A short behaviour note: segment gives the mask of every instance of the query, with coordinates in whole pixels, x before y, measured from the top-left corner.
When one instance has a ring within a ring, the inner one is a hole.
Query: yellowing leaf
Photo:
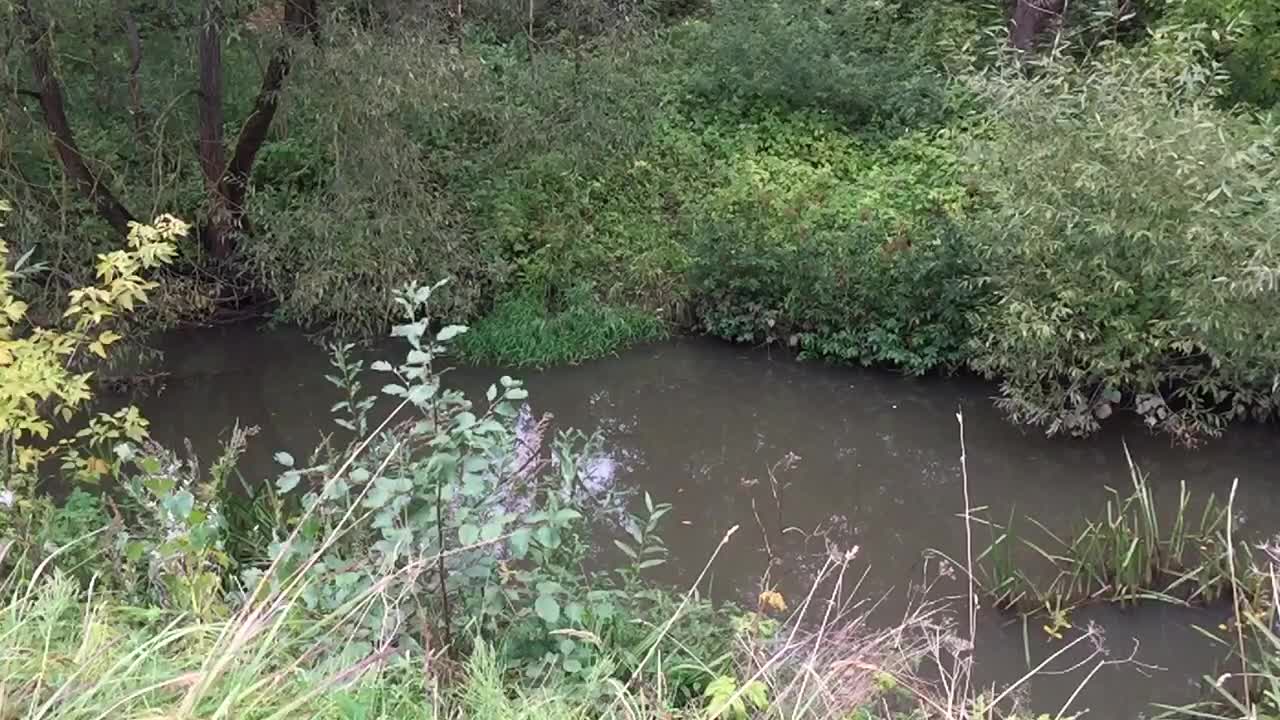
[[[769,609],[779,612],[786,612],[787,606],[784,597],[778,592],[774,590],[768,590],[760,593],[758,600],[759,606],[762,610]]]
[[[29,306],[23,301],[14,300],[8,303],[4,310],[4,314],[10,322],[16,322],[24,316]]]

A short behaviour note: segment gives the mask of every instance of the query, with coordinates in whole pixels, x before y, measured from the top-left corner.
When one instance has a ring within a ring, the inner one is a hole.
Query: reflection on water
[[[587,461],[592,493],[627,488],[648,491],[656,501],[674,503],[673,520],[663,531],[674,558],[665,578],[676,583],[691,583],[730,526],[741,528],[713,565],[710,590],[716,596],[751,602],[765,573],[787,594],[797,595],[826,557],[828,544],[860,548],[859,571],[868,570],[860,592],[879,598],[887,618],[900,609],[908,583],[922,581],[924,552],[932,548],[957,558],[965,552],[956,411],[964,412],[972,501],[1004,519],[1015,510],[1062,532],[1101,509],[1109,486],[1123,491],[1130,483],[1124,457],[1125,442],[1151,479],[1158,504],[1175,505],[1180,481],[1197,497],[1225,497],[1233,478],[1240,478],[1243,527],[1259,539],[1280,530],[1280,449],[1275,428],[1242,426],[1197,452],[1178,449],[1134,424],[1112,423],[1104,435],[1087,440],[1053,439],[1005,424],[991,407],[992,387],[969,378],[910,379],[883,372],[827,367],[702,339],[685,339],[636,349],[604,361],[535,373],[467,368],[449,374],[452,381],[480,398],[485,387],[504,372],[526,379],[532,407],[520,420],[522,437],[529,441],[543,413],[552,414],[551,431],[573,427],[602,434]],[[176,336],[167,345],[171,375],[163,394],[144,403],[158,435],[168,443],[188,437],[203,443],[237,420],[263,428],[244,464],[247,477],[271,475],[270,454],[280,448],[304,456],[326,427],[335,392],[323,380],[327,359],[299,335],[231,328]],[[1100,671],[1081,697],[1092,718],[1134,718],[1147,711],[1152,700],[1180,703],[1194,698],[1202,675],[1214,672],[1219,654],[1190,624],[1217,627],[1212,615],[1163,606],[1138,609],[1096,608],[1072,618],[1079,627],[1091,620],[1103,627],[1112,654],[1127,655],[1138,641],[1138,658],[1164,669],[1123,666]],[[977,649],[980,672],[987,678],[1014,678],[1056,648],[1042,630],[996,613],[983,613]],[[1080,678],[1063,676],[1038,679],[1032,688],[1037,708],[1055,713]],[[944,592],[964,591],[952,582]]]

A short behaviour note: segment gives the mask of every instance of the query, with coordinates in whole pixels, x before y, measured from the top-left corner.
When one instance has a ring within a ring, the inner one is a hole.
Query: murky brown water
[[[1159,498],[1171,505],[1183,480],[1197,498],[1227,495],[1233,478],[1241,478],[1237,521],[1258,538],[1280,530],[1280,435],[1274,427],[1242,426],[1197,451],[1181,450],[1133,425],[1113,423],[1103,435],[1086,441],[1046,438],[1006,424],[991,407],[992,387],[970,378],[912,380],[886,372],[828,367],[703,339],[683,339],[627,351],[617,358],[539,372],[511,372],[527,380],[534,411],[554,413],[557,426],[604,430],[607,455],[599,466],[617,483],[644,489],[676,508],[664,534],[675,555],[671,580],[686,583],[696,575],[728,528],[742,526],[713,566],[711,592],[722,597],[752,599],[768,561],[764,537],[783,563],[774,573],[794,597],[816,560],[797,532],[781,533],[780,528],[825,529],[843,547],[859,545],[858,568],[871,567],[861,591],[873,598],[889,592],[885,607],[893,610],[908,582],[921,580],[923,551],[933,548],[961,558],[965,552],[956,410],[964,411],[972,501],[1007,519],[1011,507],[1060,529],[1101,510],[1107,487],[1129,488],[1124,442],[1151,479]],[[175,336],[165,342],[170,377],[163,393],[143,403],[161,440],[208,439],[236,421],[262,428],[244,465],[248,475],[271,475],[270,454],[281,448],[301,457],[314,445],[336,395],[321,376],[328,370],[326,354],[297,333],[231,328]],[[1134,665],[1105,669],[1094,678],[1072,709],[1092,708],[1089,717],[1128,719],[1151,713],[1150,702],[1184,703],[1198,697],[1204,675],[1218,672],[1222,655],[1190,625],[1217,626],[1216,613],[1150,605],[1139,609],[1094,608],[1073,617],[1077,627],[1092,619],[1103,627],[1112,656],[1127,656],[1138,641],[1138,659],[1165,669],[1142,672]],[[1023,626],[998,613],[983,613],[977,653],[982,678],[1012,680],[1026,671]],[[1054,714],[1083,675],[1038,677],[1032,684],[1034,706]],[[479,390],[502,372],[473,368],[456,370],[455,383]],[[1053,651],[1056,644],[1035,626],[1029,632],[1032,662]],[[792,454],[793,467],[776,473],[780,488],[775,499],[767,469]]]

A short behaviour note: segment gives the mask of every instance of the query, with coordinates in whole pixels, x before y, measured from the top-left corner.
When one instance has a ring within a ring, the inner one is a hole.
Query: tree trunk
[[[145,146],[147,138],[147,120],[143,105],[140,72],[142,60],[142,45],[138,25],[132,14],[125,8],[123,22],[128,44],[130,62],[128,80],[130,113],[134,128],[135,138],[140,146]]]
[[[320,17],[318,0],[285,0],[285,30],[291,37],[300,38],[309,34],[316,45],[320,44]]]
[[[92,202],[99,215],[121,234],[127,234],[134,217],[93,173],[77,144],[66,113],[63,90],[53,67],[51,44],[48,25],[43,19],[38,19],[29,0],[21,0],[17,8],[20,22],[26,26],[28,50],[33,74],[44,119],[63,170],[85,196]]]
[[[1011,44],[1019,50],[1030,51],[1033,47],[1036,38],[1054,18],[1061,15],[1065,7],[1065,0],[1016,0],[1011,22]]]
[[[227,258],[232,250],[232,219],[221,181],[226,168],[226,152],[224,142],[223,75],[221,46],[223,19],[221,0],[203,0],[197,43],[197,62],[198,82],[197,107],[198,156],[207,195],[207,217],[201,234],[206,248],[215,258]]]
[[[285,36],[273,51],[252,110],[239,134],[231,160],[221,180],[221,196],[225,199],[233,229],[243,230],[247,222],[244,205],[253,166],[258,152],[265,142],[279,105],[279,96],[290,71],[293,58],[292,42],[309,34],[315,39],[319,31],[317,0],[286,0],[283,27]]]

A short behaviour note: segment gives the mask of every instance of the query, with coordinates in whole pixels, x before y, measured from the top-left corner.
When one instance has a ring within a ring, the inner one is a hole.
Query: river
[[[552,412],[556,426],[604,431],[606,452],[597,464],[604,480],[647,491],[676,508],[663,533],[674,554],[666,578],[678,584],[691,582],[730,526],[741,527],[713,565],[707,592],[753,605],[772,548],[784,594],[795,598],[825,551],[784,528],[819,529],[843,548],[858,546],[857,573],[867,573],[859,592],[882,600],[884,613],[900,608],[909,583],[922,581],[924,552],[932,549],[963,558],[965,537],[957,412],[963,412],[972,501],[1002,519],[1015,509],[1061,530],[1101,510],[1109,487],[1130,488],[1125,443],[1167,508],[1183,480],[1198,500],[1212,492],[1225,499],[1234,478],[1241,480],[1236,517],[1241,532],[1260,539],[1280,530],[1280,448],[1275,427],[1242,425],[1197,450],[1179,449],[1136,424],[1114,419],[1100,435],[1086,440],[1044,438],[1038,431],[1008,425],[992,406],[993,386],[970,377],[911,379],[892,373],[797,362],[785,353],[734,346],[703,338],[678,338],[586,364],[537,372],[463,367],[450,374],[457,386],[476,392],[505,372],[526,380],[534,413]],[[271,453],[283,449],[303,458],[327,427],[336,392],[324,380],[328,355],[299,332],[232,327],[175,334],[162,341],[168,375],[162,390],[140,402],[159,440],[171,445],[189,437],[207,454],[212,439],[235,422],[260,427],[242,466],[248,477],[272,476]],[[1097,607],[1074,614],[1077,628],[1092,620],[1102,626],[1112,658],[1129,656],[1137,641],[1137,659],[1157,668],[1128,664],[1105,668],[1094,677],[1071,709],[1091,709],[1088,717],[1126,719],[1152,714],[1151,702],[1186,703],[1203,693],[1203,676],[1222,671],[1222,652],[1191,626],[1217,627],[1219,611],[1149,605],[1134,609]],[[1035,624],[1025,637],[1022,624],[1002,613],[983,610],[976,646],[978,673],[985,682],[1009,682],[1024,671],[1059,645]],[[1078,673],[1034,678],[1030,700],[1037,711],[1055,713],[1083,676]],[[942,583],[944,592],[964,592],[958,581]],[[781,462],[775,485],[768,469]]]

